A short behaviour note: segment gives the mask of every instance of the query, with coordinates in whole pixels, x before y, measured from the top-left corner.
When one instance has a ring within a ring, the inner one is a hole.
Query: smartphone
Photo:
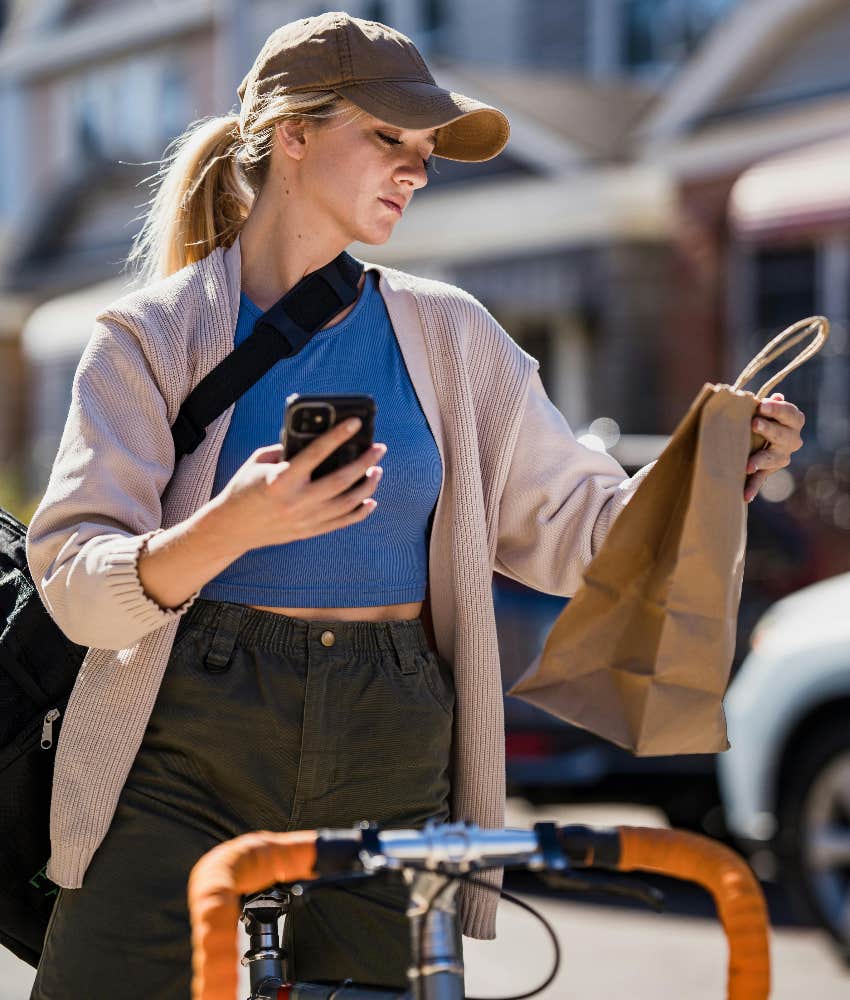
[[[285,460],[290,460],[317,437],[349,418],[360,417],[362,424],[358,432],[346,441],[313,470],[310,479],[315,480],[355,460],[372,445],[374,437],[374,421],[377,408],[373,397],[365,394],[351,394],[305,395],[294,393],[287,397],[281,436]],[[363,482],[365,475],[358,482]]]

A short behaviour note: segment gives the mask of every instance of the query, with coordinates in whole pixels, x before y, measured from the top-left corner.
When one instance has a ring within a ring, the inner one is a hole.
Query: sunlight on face
[[[361,115],[354,119],[347,115],[339,122],[310,127],[305,131],[306,149],[301,165],[302,189],[320,214],[326,217],[348,240],[377,245],[387,241],[414,193],[428,183],[426,163],[432,155],[437,136],[435,129],[409,130],[388,124],[370,115]]]

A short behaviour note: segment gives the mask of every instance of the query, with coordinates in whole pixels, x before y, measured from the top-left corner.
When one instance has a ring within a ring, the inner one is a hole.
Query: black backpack
[[[28,963],[37,965],[47,922],[58,890],[46,877],[44,870],[49,856],[49,806],[56,742],[63,713],[86,649],[69,641],[49,616],[38,595],[27,566],[25,550],[26,526],[0,507],[0,737],[0,906],[0,943]]]
[[[49,815],[56,742],[65,708],[87,649],[70,641],[51,619],[37,592],[27,565],[25,546],[26,526],[0,507],[0,944],[28,963],[37,967],[58,887],[47,879],[45,868],[50,853]],[[356,300],[363,265],[345,252],[324,267],[304,277],[255,323],[253,332],[194,388],[183,404],[172,428],[177,460],[196,449],[209,425],[279,360],[294,356],[308,343],[313,334]]]

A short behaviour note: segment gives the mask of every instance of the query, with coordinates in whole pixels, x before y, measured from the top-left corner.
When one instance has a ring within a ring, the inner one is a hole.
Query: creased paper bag
[[[746,544],[746,505],[743,494],[748,455],[766,442],[751,432],[751,421],[759,402],[786,374],[817,352],[828,336],[828,321],[814,316],[782,331],[744,370],[734,386],[706,384],[675,431],[666,448],[612,526],[602,546],[583,575],[583,584],[554,624],[540,657],[508,693],[641,755],[656,755],[717,752],[729,748],[722,704],[733,659]],[[755,394],[741,388],[764,366],[812,332],[816,337],[797,357]]]

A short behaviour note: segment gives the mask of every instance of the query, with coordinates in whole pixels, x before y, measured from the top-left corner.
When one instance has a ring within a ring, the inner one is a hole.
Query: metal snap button
[[[334,632],[330,630],[326,630],[321,634],[320,640],[324,646],[329,647],[334,645],[335,641],[335,637]]]

